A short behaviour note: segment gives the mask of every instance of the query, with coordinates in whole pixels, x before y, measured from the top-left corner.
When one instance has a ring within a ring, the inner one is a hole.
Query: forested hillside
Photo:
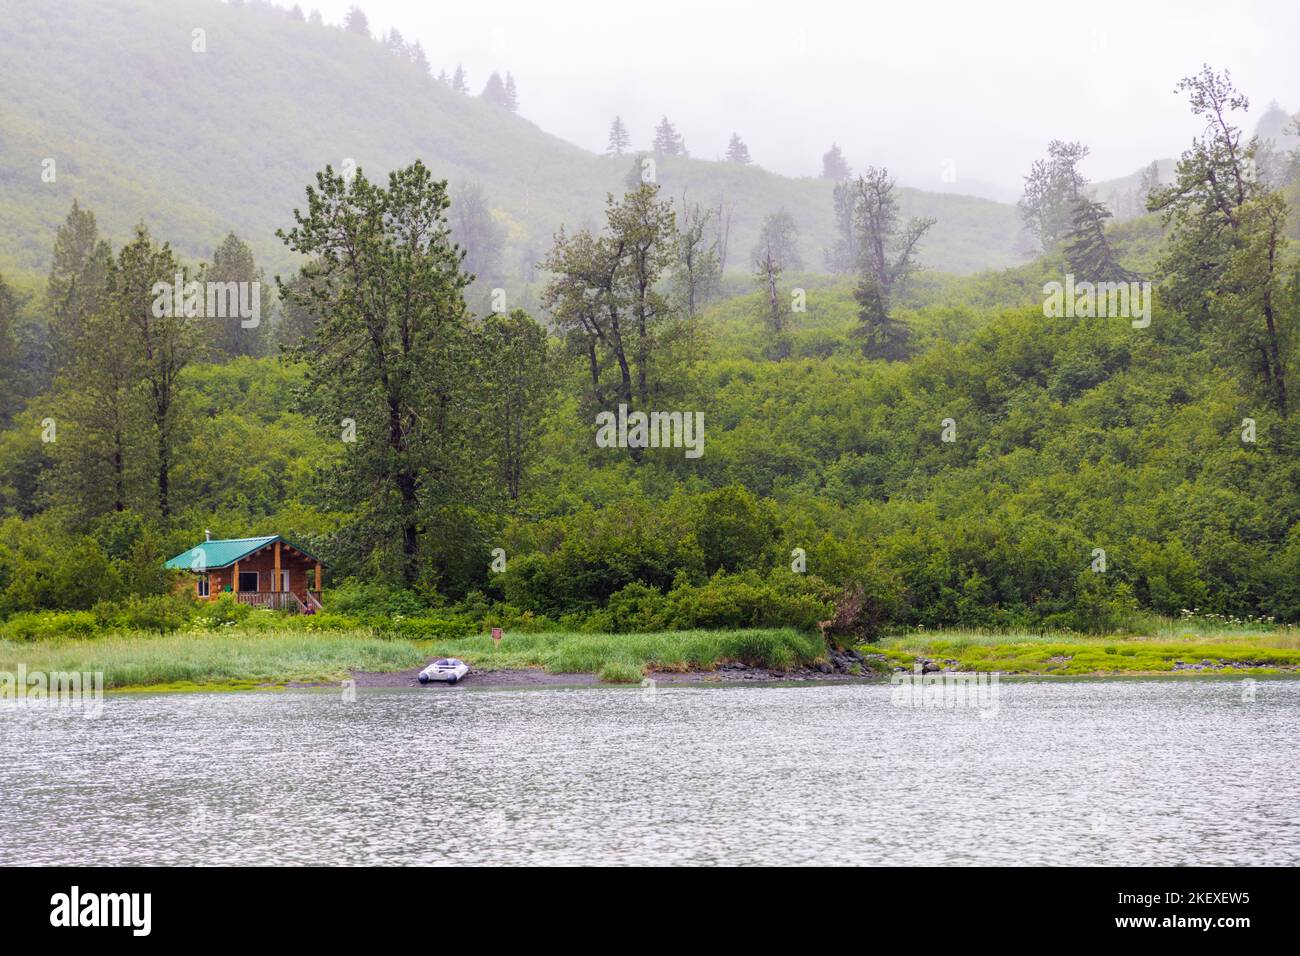
[[[902,627],[1030,627],[1102,632],[1143,627],[1153,614],[1300,621],[1300,430],[1296,415],[1300,274],[1291,234],[1300,156],[1248,137],[1249,110],[1227,75],[1208,68],[1181,81],[1196,139],[1174,167],[1158,165],[1132,187],[1142,208],[1120,223],[1080,171],[1087,145],[1055,141],[1027,175],[1020,208],[908,192],[876,166],[835,182],[783,180],[754,169],[666,158],[655,183],[626,179],[633,157],[597,158],[548,137],[502,107],[453,91],[366,37],[290,19],[280,10],[150,1],[120,6],[120,45],[71,56],[68,69],[41,74],[37,62],[79,34],[22,4],[0,40],[24,65],[14,82],[51,84],[42,98],[17,96],[6,119],[3,212],[11,254],[46,274],[0,281],[0,617],[12,633],[103,626],[171,626],[188,611],[161,562],[203,538],[282,534],[329,562],[334,611],[366,606],[478,625],[620,631],[830,624],[859,638]],[[490,304],[482,273],[504,266],[485,255],[500,223],[537,266],[528,295]],[[265,314],[246,322],[204,311],[203,289],[226,284],[265,291]],[[1047,290],[1073,282],[1124,292],[1125,311],[1099,314],[1086,296],[1053,311]],[[979,258],[956,249],[1006,249],[1029,238],[1037,247],[1030,263],[960,276]],[[183,50],[198,9],[210,19],[207,59],[165,52],[172,30]],[[709,188],[736,200],[735,269],[725,270],[726,242]],[[55,190],[16,171],[46,151],[65,155]],[[62,118],[53,150],[33,103]],[[984,244],[988,209],[1011,215]],[[347,89],[328,80],[337,61],[347,61]],[[632,420],[657,415],[650,440]],[[441,181],[474,175],[478,192]],[[360,172],[334,165],[355,154]]]

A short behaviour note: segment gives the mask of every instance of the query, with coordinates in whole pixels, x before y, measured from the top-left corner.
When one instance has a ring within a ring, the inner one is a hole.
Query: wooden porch
[[[292,591],[243,591],[233,592],[238,603],[275,610],[296,610],[300,613],[313,613],[323,610],[320,592],[305,591],[305,599]]]

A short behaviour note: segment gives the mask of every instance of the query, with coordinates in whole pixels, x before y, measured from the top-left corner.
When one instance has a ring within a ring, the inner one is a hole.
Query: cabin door
[[[290,571],[286,569],[281,569],[281,584],[280,591],[286,593],[290,591]]]

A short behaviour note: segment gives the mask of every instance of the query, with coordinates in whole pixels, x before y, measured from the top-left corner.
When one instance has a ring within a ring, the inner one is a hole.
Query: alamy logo
[[[20,663],[16,672],[0,671],[0,701],[14,701],[29,705],[42,705],[77,708],[88,718],[100,717],[103,707],[103,672],[56,672],[28,671],[25,663]]]
[[[257,328],[260,324],[260,282],[183,281],[183,275],[177,273],[172,284],[161,282],[153,284],[151,291],[153,297],[152,312],[155,317],[216,318],[239,318],[241,327],[246,329]]]
[[[1131,325],[1136,329],[1150,326],[1152,305],[1152,287],[1150,282],[1075,282],[1074,274],[1066,274],[1064,284],[1053,281],[1043,285],[1044,302],[1043,311],[1045,317],[1090,318],[1122,317],[1132,319]]]
[[[54,894],[50,900],[51,905],[50,924],[55,927],[130,927],[136,937],[148,936],[151,931],[151,893],[81,893],[78,886],[73,885],[69,893]]]
[[[703,412],[650,412],[634,411],[629,413],[626,404],[619,404],[617,414],[605,410],[596,415],[596,446],[603,448],[685,448],[685,458],[700,458],[703,452],[704,436]]]
[[[912,673],[896,672],[891,678],[891,704],[901,708],[938,708],[943,709],[964,708],[977,709],[983,717],[995,715],[999,705],[999,672],[924,672],[921,664],[916,661]]]

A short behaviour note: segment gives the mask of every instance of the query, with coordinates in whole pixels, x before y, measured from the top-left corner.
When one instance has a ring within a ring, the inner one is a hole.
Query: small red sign
[[[491,633],[492,639],[499,644],[503,636],[503,630],[499,627],[493,627]]]

